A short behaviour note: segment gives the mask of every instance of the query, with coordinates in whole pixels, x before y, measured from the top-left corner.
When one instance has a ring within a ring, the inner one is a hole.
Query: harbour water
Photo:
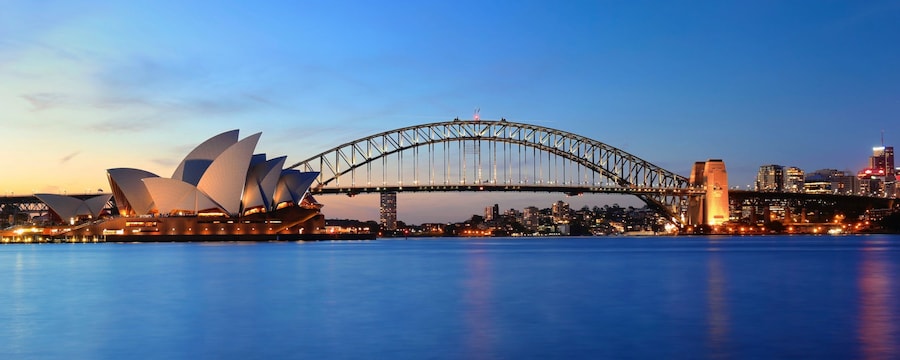
[[[382,239],[374,241],[239,243],[161,243],[21,244],[0,246],[0,359],[175,359],[276,359],[295,358],[486,359],[606,358],[610,359],[717,358],[750,359],[792,358],[883,359],[900,357],[900,236],[871,235],[863,236],[653,237],[406,239]]]

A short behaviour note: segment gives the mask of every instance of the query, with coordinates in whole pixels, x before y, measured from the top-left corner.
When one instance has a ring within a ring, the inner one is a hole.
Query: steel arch
[[[649,204],[667,208],[670,216],[677,205],[683,204],[683,198],[690,191],[688,178],[664,169],[615,147],[570,132],[539,126],[502,120],[494,121],[453,120],[412,126],[387,131],[345,143],[288,167],[305,171],[317,171],[319,175],[311,190],[315,193],[327,192],[328,187],[340,188],[341,177],[365,165],[393,154],[420,147],[438,143],[474,141],[479,142],[508,143],[531,148],[557,156],[575,163],[613,181],[617,188],[603,189],[584,187],[583,192],[613,192],[634,194]],[[352,183],[347,189],[357,189],[361,192],[386,191],[381,188],[357,187]],[[571,191],[572,187],[546,186],[544,190],[550,192]],[[436,191],[433,189],[423,189],[412,187],[406,191]]]

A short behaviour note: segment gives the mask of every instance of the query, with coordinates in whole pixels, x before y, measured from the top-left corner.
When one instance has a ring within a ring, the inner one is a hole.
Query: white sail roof
[[[237,143],[239,130],[236,129],[222,133],[211,138],[202,143],[191,151],[182,161],[176,169],[172,176],[173,179],[181,180],[196,186],[207,169],[218,156],[231,146]]]
[[[159,176],[150,172],[138,169],[128,168],[117,168],[107,170],[109,181],[112,187],[116,204],[120,211],[136,214],[146,214],[151,212],[153,208],[153,200],[141,179]]]
[[[224,209],[209,197],[194,186],[188,183],[176,179],[158,178],[147,178],[142,180],[153,198],[160,214],[169,214],[181,211],[188,211],[196,214],[202,210],[217,209],[224,212]]]
[[[238,130],[231,130],[212,137],[190,152],[178,166],[171,179],[161,178],[154,174],[138,169],[120,168],[108,170],[108,177],[122,215],[143,215],[157,211],[162,214],[173,213],[181,210],[194,213],[210,210],[223,212],[231,216],[240,216],[243,210],[258,207],[273,211],[278,203],[289,202],[299,204],[319,173],[304,173],[294,170],[281,170],[287,160],[284,156],[266,160],[266,154],[253,154],[262,133],[257,133],[238,141]]]
[[[248,170],[253,153],[262,133],[256,133],[230,146],[216,158],[208,167],[196,187],[207,195],[218,204],[229,214],[233,216],[239,215],[241,202]]]
[[[248,174],[242,201],[244,209],[262,206],[269,211],[273,206],[273,199],[275,191],[286,157],[283,156],[252,166]]]
[[[78,216],[90,216],[97,218],[113,194],[105,194],[96,196],[83,200],[70,196],[51,194],[35,194],[36,197],[43,202],[61,218],[65,221]]]
[[[291,202],[299,204],[303,197],[319,174],[319,172],[301,172],[297,170],[289,169],[282,171],[274,198],[276,204],[287,202]]]

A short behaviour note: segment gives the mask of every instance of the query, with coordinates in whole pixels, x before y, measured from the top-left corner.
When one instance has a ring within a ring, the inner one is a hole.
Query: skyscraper
[[[383,192],[380,196],[380,221],[382,229],[387,230],[397,230],[397,192]]]
[[[769,192],[783,192],[785,180],[784,171],[784,166],[772,164],[770,165],[766,165],[760,166],[756,181],[755,187],[756,191]]]
[[[870,168],[877,169],[884,169],[887,176],[893,176],[895,172],[894,159],[894,150],[892,146],[885,147],[885,146],[873,147],[873,156],[870,157]]]
[[[873,149],[873,158],[877,159],[875,162],[876,165],[880,165],[885,171],[883,196],[888,197],[896,197],[897,186],[896,171],[894,160],[894,150],[892,146],[884,147],[883,145],[880,150],[880,152],[878,147]]]
[[[894,152],[893,147],[878,146],[873,148],[873,154],[869,159],[869,167],[860,171],[857,175],[860,182],[860,190],[863,195],[890,197],[895,196],[896,186],[896,169],[894,163]]]

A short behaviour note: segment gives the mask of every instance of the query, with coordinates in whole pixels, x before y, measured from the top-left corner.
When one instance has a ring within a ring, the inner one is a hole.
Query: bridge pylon
[[[687,225],[701,225],[718,226],[729,220],[728,180],[724,161],[720,159],[710,159],[705,161],[694,162],[689,182],[692,187],[704,189],[703,194],[689,197]]]

